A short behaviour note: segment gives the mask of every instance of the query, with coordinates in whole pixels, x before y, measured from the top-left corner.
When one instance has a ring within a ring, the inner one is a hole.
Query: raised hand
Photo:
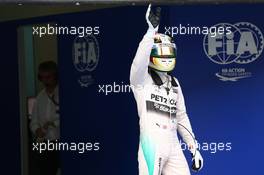
[[[160,20],[161,8],[159,7],[157,7],[155,13],[152,9],[151,11],[151,3],[148,7],[146,14],[146,20],[148,24],[150,30],[151,29],[157,31],[158,31],[159,23],[160,25]]]

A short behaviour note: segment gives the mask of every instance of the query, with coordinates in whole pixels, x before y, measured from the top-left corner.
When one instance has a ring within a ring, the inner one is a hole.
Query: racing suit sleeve
[[[145,82],[147,75],[148,77],[148,67],[149,63],[150,55],[154,41],[155,30],[148,30],[146,34],[144,36],[138,47],[136,54],[131,67],[130,74],[130,82],[132,86],[136,87],[139,85],[144,85],[144,80]]]
[[[188,116],[186,110],[184,98],[181,87],[178,81],[179,80],[176,80],[179,88],[178,89],[178,97],[176,105],[176,118],[178,123],[177,128],[178,131],[183,140],[188,146],[190,150],[196,149],[197,146],[194,134],[193,135],[191,124]]]

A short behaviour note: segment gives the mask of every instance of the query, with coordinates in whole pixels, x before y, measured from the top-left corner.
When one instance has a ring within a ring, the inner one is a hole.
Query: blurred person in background
[[[33,108],[32,115],[32,119],[30,123],[30,128],[34,136],[36,142],[58,142],[60,135],[60,120],[59,109],[58,86],[58,75],[57,64],[52,61],[45,61],[39,65],[38,70],[38,80],[44,85],[44,89],[40,91],[36,98],[36,101]],[[46,150],[45,152],[39,153],[38,157],[39,163],[38,161],[39,166],[38,166],[40,174],[47,175],[56,175],[59,167],[59,152],[55,150],[50,151]]]

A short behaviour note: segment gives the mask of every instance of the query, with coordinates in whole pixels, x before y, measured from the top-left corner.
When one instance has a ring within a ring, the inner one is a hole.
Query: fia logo
[[[228,23],[221,23],[214,26],[217,27],[229,27],[232,32],[230,33],[217,34],[215,37],[209,34],[204,37],[203,45],[204,51],[208,58],[212,61],[217,64],[228,64],[232,63],[245,64],[250,63],[256,60],[261,54],[263,50],[264,44],[263,35],[259,28],[252,24],[247,22],[241,22],[233,25]]]
[[[205,53],[210,60],[215,63],[221,65],[227,65],[233,63],[240,65],[245,64],[251,63],[258,59],[263,51],[264,43],[263,35],[261,31],[258,27],[251,23],[247,22],[241,22],[234,24],[224,23],[216,24],[215,27],[229,27],[232,33],[224,33],[218,34],[214,37],[209,34],[204,37],[203,44],[203,48]],[[245,70],[245,68],[237,67],[228,68],[224,67],[220,72],[215,73],[216,77],[217,77],[222,81],[235,81],[252,76],[252,73]]]
[[[73,62],[74,66],[78,72],[83,73],[88,72],[86,73],[91,72],[95,70],[98,64],[99,60],[99,45],[97,39],[92,35],[88,35],[84,37],[77,37],[74,39],[72,53],[73,51]],[[87,87],[94,82],[94,80],[90,74],[89,75],[85,74],[86,75],[82,74],[78,81],[82,87]]]

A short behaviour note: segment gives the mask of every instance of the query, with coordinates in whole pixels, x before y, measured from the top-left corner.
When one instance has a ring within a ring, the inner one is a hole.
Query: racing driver
[[[187,145],[192,155],[192,170],[199,171],[203,165],[203,159],[198,149],[197,145],[186,110],[184,99],[179,82],[176,78],[170,75],[173,70],[176,62],[176,46],[173,42],[172,38],[166,35],[157,33],[159,25],[161,8],[157,8],[154,12],[149,5],[146,15],[146,20],[149,27],[145,35],[140,43],[135,57],[132,64],[130,74],[130,81],[137,104],[138,114],[140,118],[140,141],[138,154],[139,170],[139,175],[190,175],[190,171],[185,157],[178,139],[177,130]]]

